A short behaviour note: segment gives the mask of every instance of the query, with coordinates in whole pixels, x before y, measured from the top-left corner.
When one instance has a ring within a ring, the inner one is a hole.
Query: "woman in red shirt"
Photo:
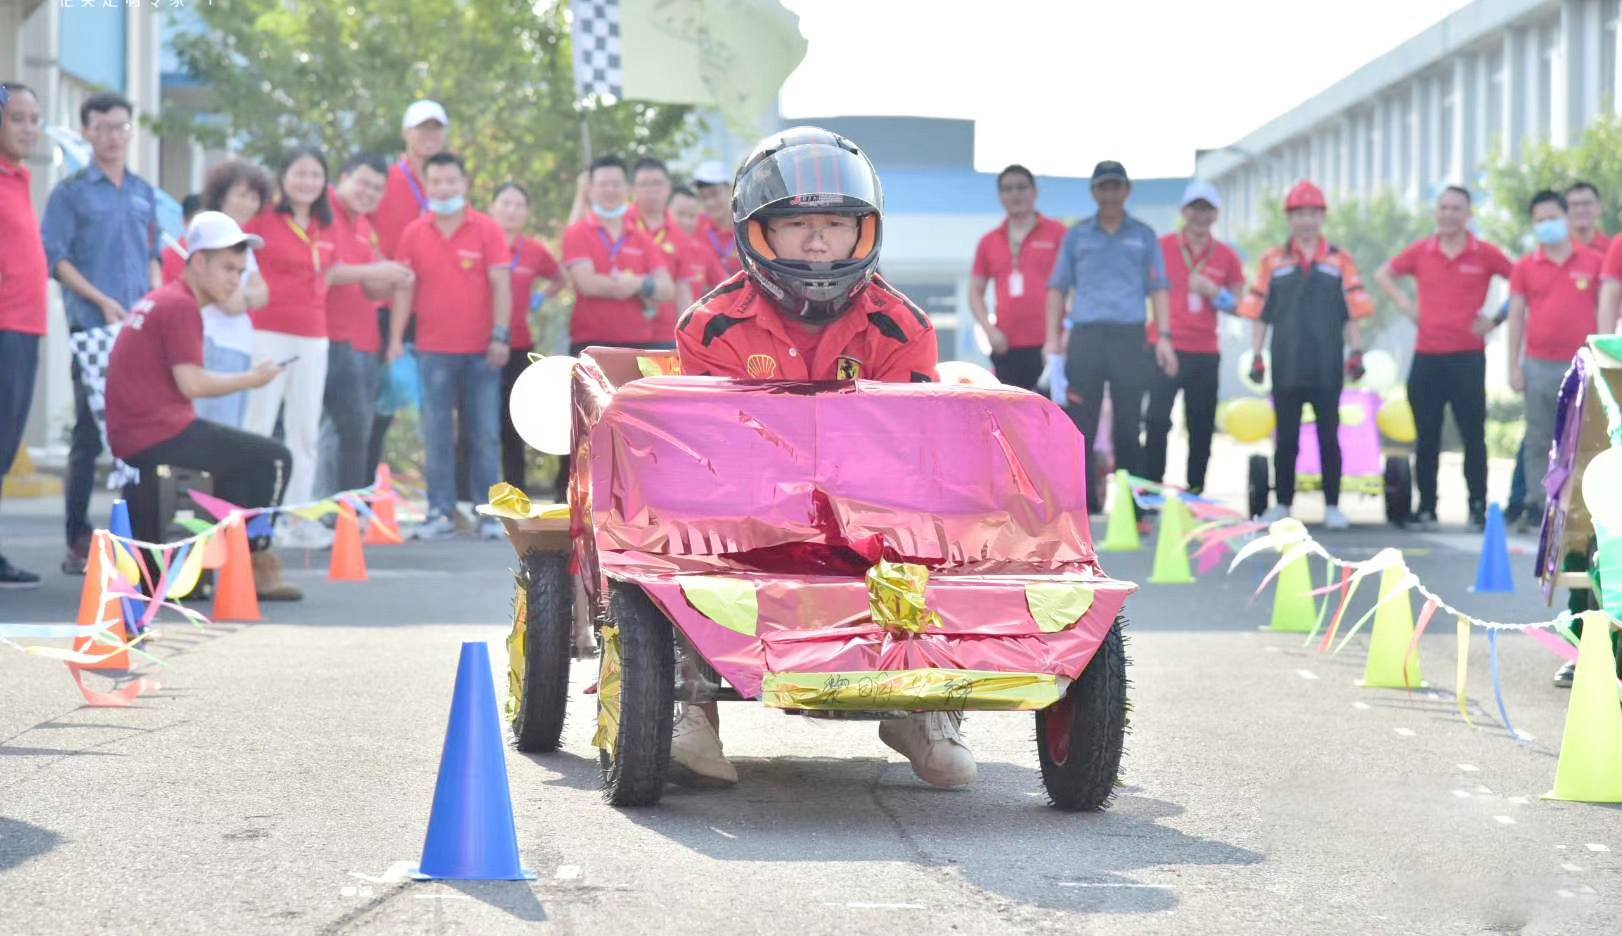
[[[505,233],[511,249],[512,315],[510,322],[510,356],[502,374],[502,410],[501,459],[503,480],[519,488],[525,489],[525,444],[515,429],[510,416],[510,403],[513,385],[529,363],[528,353],[536,346],[529,320],[545,300],[562,290],[564,282],[556,259],[543,242],[523,233],[528,220],[530,204],[527,189],[510,180],[497,188],[489,212]],[[534,289],[537,278],[544,281],[540,289]]]
[[[308,502],[313,494],[328,356],[326,296],[329,273],[335,261],[335,244],[323,231],[334,223],[329,199],[327,162],[319,149],[305,146],[292,149],[278,166],[277,178],[280,195],[275,207],[253,219],[245,229],[265,241],[257,255],[260,271],[269,288],[269,302],[251,312],[254,328],[254,357],[286,366],[284,373],[249,396],[245,430],[270,437],[280,414],[286,443],[294,458],[285,498],[292,504]],[[321,525],[304,520],[284,527],[287,546],[318,548],[331,539]]]

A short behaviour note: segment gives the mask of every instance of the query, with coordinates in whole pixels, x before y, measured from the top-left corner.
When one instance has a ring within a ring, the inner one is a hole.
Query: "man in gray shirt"
[[[1050,280],[1047,303],[1047,353],[1066,353],[1067,412],[1086,439],[1089,510],[1100,513],[1102,497],[1094,470],[1092,446],[1098,427],[1105,384],[1109,386],[1113,419],[1112,440],[1117,469],[1140,473],[1140,431],[1144,398],[1155,366],[1175,377],[1178,360],[1170,342],[1168,287],[1163,258],[1154,229],[1125,213],[1125,203],[1132,189],[1126,172],[1119,162],[1105,161],[1095,167],[1090,183],[1098,213],[1075,224],[1066,235]],[[1156,340],[1149,345],[1147,307],[1152,303]],[[1068,343],[1062,331],[1069,324]]]

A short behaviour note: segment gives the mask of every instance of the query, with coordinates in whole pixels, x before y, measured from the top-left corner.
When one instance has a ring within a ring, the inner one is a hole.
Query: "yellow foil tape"
[[[766,673],[762,685],[762,703],[768,707],[827,711],[948,710],[1038,710],[1053,704],[1061,698],[1056,676],[1048,675],[931,668],[888,672]]]
[[[865,574],[874,622],[888,630],[921,633],[927,628],[941,626],[939,615],[928,608],[925,601],[929,572],[927,568],[918,564],[892,563],[882,559]]]
[[[505,707],[505,714],[509,724],[516,719],[523,700],[527,638],[527,590],[521,584],[516,590],[513,625],[506,642],[509,667],[509,694]]]
[[[621,712],[621,665],[622,653],[618,628],[614,626],[603,626],[601,630],[602,645],[599,681],[597,690],[598,704],[598,721],[596,733],[592,742],[594,746],[609,753],[611,758],[615,752]]]

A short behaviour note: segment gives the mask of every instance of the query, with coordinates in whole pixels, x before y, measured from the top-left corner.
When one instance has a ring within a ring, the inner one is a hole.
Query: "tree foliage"
[[[400,116],[411,101],[427,97],[443,103],[451,117],[450,146],[466,159],[474,180],[473,203],[480,204],[503,180],[518,180],[531,190],[534,222],[541,233],[555,233],[566,217],[584,160],[565,4],[503,0],[236,0],[226,3],[193,6],[198,27],[174,38],[173,49],[202,92],[196,109],[171,108],[159,122],[159,131],[190,134],[210,145],[231,144],[248,156],[270,163],[292,143],[317,143],[335,166],[354,151],[400,152]],[[589,118],[593,154],[670,157],[693,139],[696,123],[688,107],[621,102],[592,109]]]
[[[1576,146],[1557,148],[1546,142],[1527,142],[1519,159],[1509,159],[1496,152],[1485,167],[1492,204],[1482,213],[1481,228],[1489,239],[1506,247],[1521,248],[1529,225],[1527,207],[1532,196],[1540,189],[1563,191],[1576,180],[1592,183],[1599,189],[1606,204],[1601,227],[1611,233],[1622,231],[1622,114],[1609,111],[1590,122]]]
[[[1392,192],[1382,192],[1371,199],[1333,200],[1326,218],[1325,235],[1329,242],[1350,253],[1375,303],[1376,311],[1372,324],[1364,326],[1366,333],[1372,335],[1394,320],[1398,313],[1384,293],[1371,281],[1375,270],[1411,243],[1431,233],[1433,228],[1429,216],[1413,209]],[[1268,215],[1265,225],[1247,231],[1238,238],[1239,245],[1247,260],[1249,274],[1254,275],[1256,262],[1266,250],[1285,244],[1290,235],[1288,222],[1283,210]],[[1281,193],[1266,203],[1282,205],[1284,200]]]

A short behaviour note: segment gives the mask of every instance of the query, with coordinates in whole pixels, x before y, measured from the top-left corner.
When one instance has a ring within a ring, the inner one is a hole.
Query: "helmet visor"
[[[789,146],[756,162],[738,180],[734,198],[734,221],[741,222],[762,211],[799,214],[854,211],[873,212],[882,210],[882,200],[876,175],[867,160],[858,154],[834,145],[818,144]]]

